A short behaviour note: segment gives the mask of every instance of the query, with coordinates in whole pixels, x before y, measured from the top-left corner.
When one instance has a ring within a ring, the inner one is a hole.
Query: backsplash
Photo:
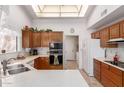
[[[38,50],[38,54],[44,54],[44,55],[48,54],[49,50],[49,48],[47,47],[41,47],[43,48],[39,47],[40,48],[34,48]],[[30,48],[25,48],[24,50],[25,52],[29,52],[30,50]]]
[[[107,58],[112,59],[115,54],[117,53],[119,57],[119,60],[123,62],[124,62],[124,43],[119,43],[119,44],[118,48],[107,48]]]
[[[0,54],[0,61],[4,60],[5,59],[13,58],[17,57],[17,56],[20,52],[16,52],[12,53]],[[49,50],[49,48],[47,47],[43,48],[35,48],[38,50],[38,54],[40,54],[47,55]],[[25,48],[27,49],[22,49],[24,50],[20,51],[25,53],[25,56],[28,56],[29,54],[29,52],[30,48]]]

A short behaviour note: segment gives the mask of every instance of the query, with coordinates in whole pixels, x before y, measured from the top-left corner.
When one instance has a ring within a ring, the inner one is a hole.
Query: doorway
[[[79,37],[77,36],[66,36],[65,39],[65,64],[64,68],[67,69],[78,69],[78,60],[79,60],[78,56],[79,52]]]

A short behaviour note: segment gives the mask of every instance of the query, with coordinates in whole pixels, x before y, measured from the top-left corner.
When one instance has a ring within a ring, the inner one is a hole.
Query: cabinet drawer
[[[110,66],[110,71],[115,74],[122,77],[122,73],[123,75],[122,71],[114,67]]]
[[[101,64],[102,69],[104,69],[109,70],[110,68],[110,66],[104,63]]]
[[[63,66],[61,65],[58,66],[50,65],[50,69],[53,70],[62,70],[63,68]]]

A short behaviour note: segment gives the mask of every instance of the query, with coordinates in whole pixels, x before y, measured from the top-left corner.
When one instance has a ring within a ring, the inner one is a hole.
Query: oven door
[[[52,65],[56,65],[54,61],[55,60],[55,56],[54,55],[50,55],[49,58],[49,63]],[[63,63],[63,55],[58,55],[57,57],[59,64],[57,65],[62,65]]]

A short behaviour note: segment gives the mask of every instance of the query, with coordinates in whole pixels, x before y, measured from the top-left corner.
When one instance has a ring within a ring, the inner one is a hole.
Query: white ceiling
[[[22,7],[24,11],[28,14],[30,18],[34,19],[45,18],[54,18],[52,17],[56,18],[83,18],[88,17],[92,14],[93,10],[95,7],[95,5],[89,5],[87,9],[86,10],[86,11],[81,11],[85,13],[81,13],[84,15],[80,16],[82,15],[79,16],[79,11],[82,6],[82,10],[83,10],[84,5],[80,6],[82,5],[76,5],[74,6],[77,7],[78,7],[76,11],[76,9],[72,10],[69,9],[70,11],[65,10],[67,13],[68,14],[71,10],[71,12],[74,11],[78,13],[78,17],[77,15],[75,16],[70,15],[72,16],[67,15],[69,16],[65,15],[66,16],[62,17],[62,14],[65,12],[61,12],[61,15],[59,11],[59,17],[58,16],[54,17],[56,16],[48,16],[44,17],[43,14],[39,14],[43,16],[37,16],[35,12],[33,11],[35,11],[32,7],[31,5],[22,5],[19,7]],[[57,9],[55,10],[53,9],[49,10],[48,8],[43,11],[46,12],[53,13],[50,11],[54,11],[52,10],[57,11]],[[58,6],[57,5],[53,5],[51,6],[56,7]],[[44,5],[40,6],[41,8],[45,6],[42,6]],[[74,5],[73,5],[69,5],[73,7]],[[58,5],[59,6],[63,6],[62,5]],[[37,11],[39,11],[38,9]]]
[[[37,17],[83,17],[85,14],[87,10],[88,6],[89,5],[32,5],[32,8]]]

